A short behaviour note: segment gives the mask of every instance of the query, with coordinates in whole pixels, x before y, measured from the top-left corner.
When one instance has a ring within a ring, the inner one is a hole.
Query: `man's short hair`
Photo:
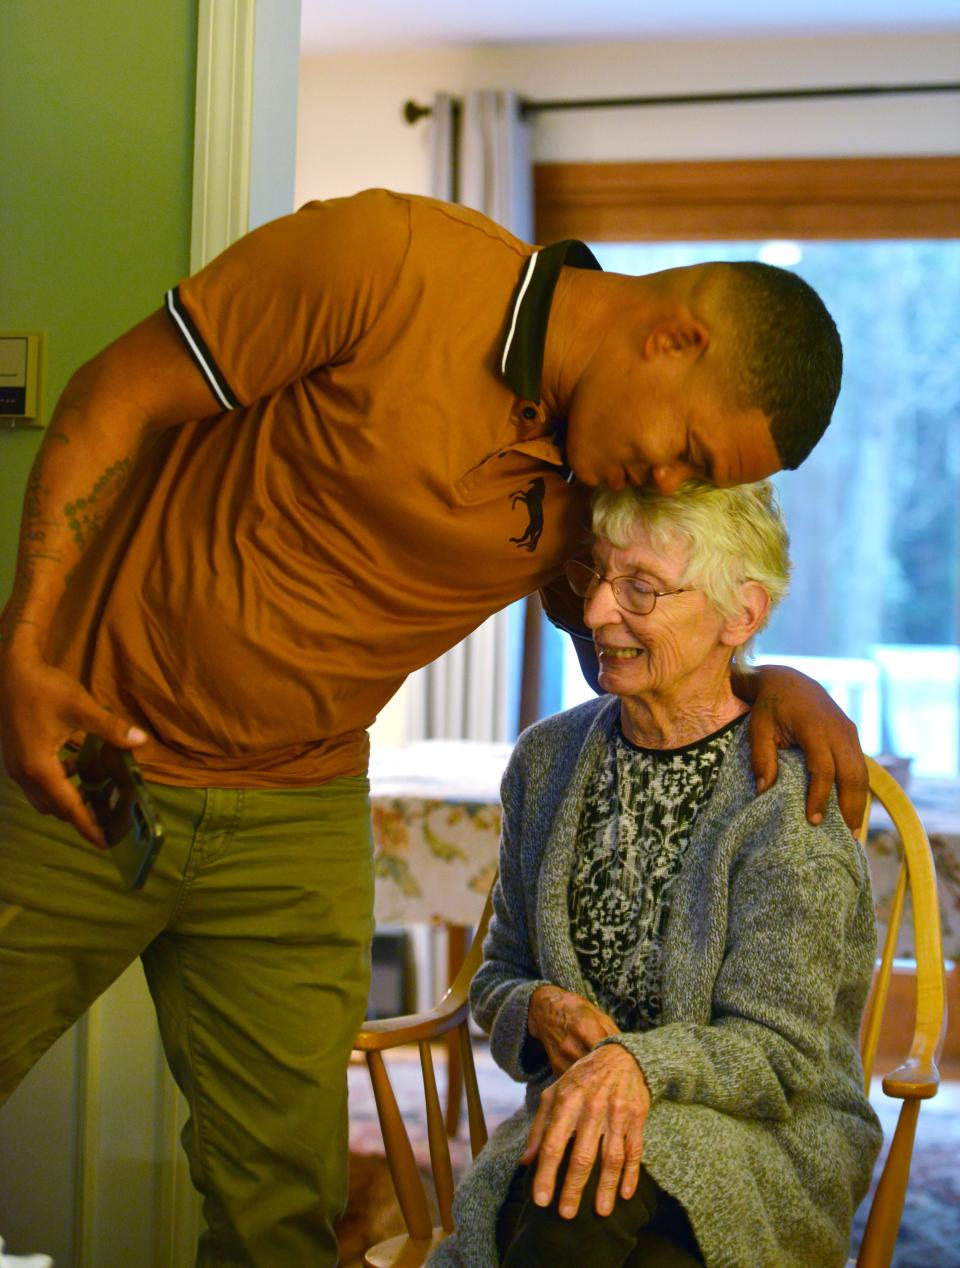
[[[723,303],[733,331],[733,383],[740,407],[761,409],[771,420],[771,435],[785,468],[795,468],[809,455],[829,423],[840,388],[842,368],[842,345],[835,323],[817,292],[805,281],[789,270],[757,262],[732,262],[723,266],[727,272]]]

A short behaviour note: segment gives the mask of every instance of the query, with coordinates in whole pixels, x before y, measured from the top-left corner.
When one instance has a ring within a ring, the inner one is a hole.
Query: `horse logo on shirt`
[[[527,509],[529,522],[523,534],[518,537],[509,537],[510,542],[531,552],[535,550],[539,542],[544,526],[543,506],[545,493],[545,481],[541,476],[531,480],[526,490],[517,490],[511,494],[511,508],[515,509],[518,503],[522,503]]]

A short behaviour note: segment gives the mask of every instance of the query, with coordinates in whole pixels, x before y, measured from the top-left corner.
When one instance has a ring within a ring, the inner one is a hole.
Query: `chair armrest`
[[[942,1049],[946,1026],[946,1013],[944,1001],[943,962],[941,957],[936,963],[936,970],[930,972],[928,958],[926,974],[921,978],[918,963],[917,1009],[913,1039],[907,1061],[883,1077],[882,1084],[885,1095],[905,1100],[929,1099],[938,1093],[940,1078],[937,1061]]]
[[[390,1018],[365,1021],[354,1042],[354,1050],[369,1051],[388,1049],[408,1043],[423,1041],[445,1034],[465,1021],[469,1014],[469,991],[472,980],[482,960],[482,946],[492,911],[492,898],[488,894],[473,941],[453,982],[439,1003],[433,1008],[423,1012]]]
[[[371,1051],[392,1048],[404,1044],[428,1040],[444,1034],[453,1029],[466,1019],[469,1013],[469,1003],[465,1000],[458,1005],[445,1007],[444,1003],[424,1012],[382,1019],[365,1021],[354,1042],[354,1050]]]
[[[900,1099],[928,1099],[936,1095],[939,1088],[940,1076],[936,1064],[931,1060],[920,1059],[911,1056],[908,1060],[882,1079],[882,1087],[887,1096]]]

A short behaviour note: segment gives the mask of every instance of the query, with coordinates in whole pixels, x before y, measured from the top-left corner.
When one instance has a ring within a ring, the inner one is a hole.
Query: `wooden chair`
[[[468,1029],[468,994],[470,982],[482,959],[482,943],[492,909],[489,895],[476,935],[458,976],[438,1006],[426,1013],[366,1023],[354,1046],[366,1054],[390,1170],[408,1233],[371,1247],[364,1259],[369,1268],[418,1268],[452,1228],[451,1211],[453,1185],[449,1151],[433,1070],[430,1040],[457,1029],[462,1057],[472,1152],[474,1158],[487,1140]],[[935,873],[929,843],[917,813],[896,781],[872,759],[867,759],[871,798],[884,806],[902,843],[903,858],[878,969],[861,1030],[861,1052],[868,1095],[908,885],[911,893],[916,955],[916,1014],[913,1039],[906,1061],[883,1078],[884,1093],[903,1102],[894,1136],[873,1200],[857,1259],[848,1261],[859,1268],[888,1268],[899,1228],[921,1101],[935,1095],[939,1085],[938,1060],[945,1030],[946,1014],[942,948]],[[423,1072],[431,1162],[441,1221],[440,1228],[433,1228],[425,1190],[381,1055],[384,1050],[415,1042],[419,1045]],[[864,818],[864,840],[870,806]]]
[[[435,1246],[452,1230],[453,1177],[447,1133],[434,1073],[430,1041],[455,1034],[459,1043],[461,1077],[465,1093],[472,1155],[476,1158],[487,1138],[469,1031],[469,986],[482,960],[482,946],[492,910],[492,897],[488,894],[473,941],[451,986],[437,1006],[425,1013],[365,1022],[353,1046],[365,1054],[375,1098],[388,1164],[407,1233],[380,1243],[366,1251],[364,1262],[369,1268],[416,1268],[424,1263]],[[434,1229],[425,1189],[382,1055],[388,1049],[417,1042],[422,1068],[431,1167],[441,1224]]]
[[[884,807],[901,842],[902,859],[878,969],[861,1030],[861,1050],[866,1091],[868,1095],[908,885],[911,897],[916,965],[916,1012],[912,1042],[906,1061],[884,1077],[881,1084],[886,1095],[902,1101],[896,1130],[875,1192],[857,1258],[848,1262],[862,1268],[886,1268],[890,1264],[901,1219],[921,1101],[935,1096],[939,1087],[938,1062],[946,1027],[944,968],[935,869],[925,829],[904,791],[888,772],[868,757],[870,796]],[[870,809],[868,803],[861,835],[865,841]]]

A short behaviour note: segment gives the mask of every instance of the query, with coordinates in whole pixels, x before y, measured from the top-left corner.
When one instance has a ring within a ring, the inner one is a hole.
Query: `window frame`
[[[541,163],[534,166],[535,232],[537,242],[546,243],[572,237],[587,241],[704,240],[771,238],[960,238],[960,155],[821,159],[697,160],[673,162]]]

